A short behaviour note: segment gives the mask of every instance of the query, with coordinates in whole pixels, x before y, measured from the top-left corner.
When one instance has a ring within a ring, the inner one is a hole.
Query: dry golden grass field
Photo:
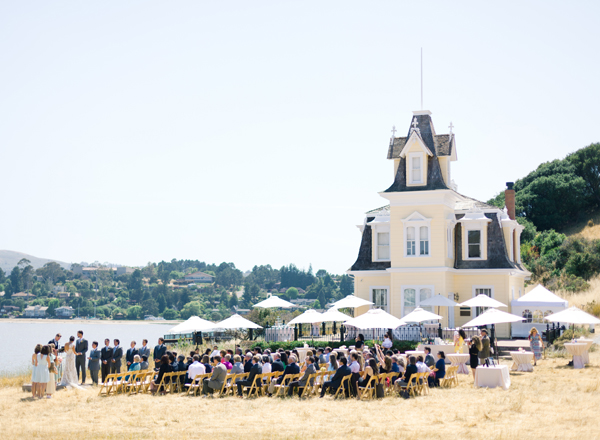
[[[433,389],[428,396],[421,396],[407,400],[395,397],[374,401],[339,400],[311,398],[307,400],[263,398],[242,400],[231,397],[220,399],[192,397],[143,395],[98,397],[96,390],[58,392],[53,399],[32,401],[29,394],[22,391],[20,385],[26,378],[0,378],[0,428],[4,439],[28,438],[93,439],[101,438],[136,439],[147,438],[286,439],[391,438],[460,440],[469,439],[600,439],[600,353],[590,353],[592,365],[581,371],[566,367],[567,359],[555,358],[541,361],[532,373],[511,373],[512,387],[507,391],[496,389],[474,389],[471,376],[460,376],[460,386],[450,389]]]

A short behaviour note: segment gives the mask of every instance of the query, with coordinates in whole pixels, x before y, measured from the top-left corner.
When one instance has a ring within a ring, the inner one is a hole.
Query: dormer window
[[[404,227],[405,247],[405,257],[426,257],[430,256],[430,252],[431,230],[430,225],[431,219],[427,218],[416,212],[403,220]]]
[[[482,211],[473,206],[459,221],[462,227],[462,251],[463,259],[468,260],[487,260],[487,233],[488,225],[492,220],[486,216]]]
[[[377,251],[379,260],[390,260],[390,243],[389,236],[390,236],[389,232],[381,232],[377,234]]]
[[[410,184],[424,184],[423,168],[424,153],[411,153],[408,155],[409,163],[409,180]]]
[[[481,230],[468,230],[468,258],[481,258]]]
[[[372,261],[390,261],[391,256],[390,247],[390,219],[389,212],[379,212],[373,220],[367,224],[372,228]]]

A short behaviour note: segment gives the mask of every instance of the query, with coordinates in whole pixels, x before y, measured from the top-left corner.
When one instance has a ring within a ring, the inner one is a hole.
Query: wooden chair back
[[[343,377],[339,387],[336,392],[333,399],[337,399],[340,395],[345,398],[346,396],[346,390],[350,391],[350,380],[352,376],[353,375],[348,375]]]

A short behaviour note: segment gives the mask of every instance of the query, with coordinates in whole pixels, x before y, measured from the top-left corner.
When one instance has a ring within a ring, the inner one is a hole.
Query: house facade
[[[214,278],[214,277],[208,274],[198,271],[197,272],[184,276],[184,280],[188,282],[210,283],[212,283]]]
[[[26,308],[25,307],[24,313],[25,317],[30,318],[46,318],[46,312],[48,308],[49,307],[39,306],[41,305],[37,305],[35,306],[30,306]]]
[[[57,318],[68,319],[72,317],[72,316],[75,312],[73,308],[69,306],[64,306],[55,309],[55,317]]]
[[[355,295],[373,302],[375,307],[381,308],[398,317],[402,317],[418,307],[421,302],[437,294],[443,295],[457,302],[463,302],[479,294],[485,294],[507,305],[524,293],[524,279],[531,274],[522,266],[520,255],[520,235],[523,228],[514,219],[514,192],[510,183],[506,193],[507,209],[502,210],[458,193],[451,172],[451,163],[457,160],[456,139],[450,128],[450,134],[436,134],[430,111],[415,111],[406,137],[391,137],[387,158],[393,162],[393,184],[379,195],[390,203],[380,208],[367,212],[363,224],[359,226],[362,236],[358,258],[347,273],[354,275]],[[457,327],[474,318],[480,311],[473,308],[456,308],[440,312],[443,327]],[[497,325],[498,337],[510,337],[509,324]],[[436,307],[422,307],[428,310],[438,312]],[[363,314],[365,307],[356,311]]]

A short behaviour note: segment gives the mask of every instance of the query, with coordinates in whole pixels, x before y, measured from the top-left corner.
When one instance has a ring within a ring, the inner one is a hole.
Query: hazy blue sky
[[[0,143],[2,202],[0,221],[0,248],[71,262],[99,260],[131,265],[174,258],[200,259],[209,262],[231,261],[244,271],[256,264],[312,266],[338,273],[345,271],[357,257],[363,213],[387,202],[377,194],[392,183],[392,161],[385,160],[392,124],[405,136],[414,110],[420,109],[419,52],[424,49],[425,108],[431,110],[437,133],[447,133],[449,122],[454,122],[459,160],[451,170],[461,192],[484,201],[504,189],[504,183],[523,176],[542,162],[558,158],[600,139],[600,7],[598,2],[521,2],[281,1],[173,2],[144,0],[111,2],[0,1]]]

